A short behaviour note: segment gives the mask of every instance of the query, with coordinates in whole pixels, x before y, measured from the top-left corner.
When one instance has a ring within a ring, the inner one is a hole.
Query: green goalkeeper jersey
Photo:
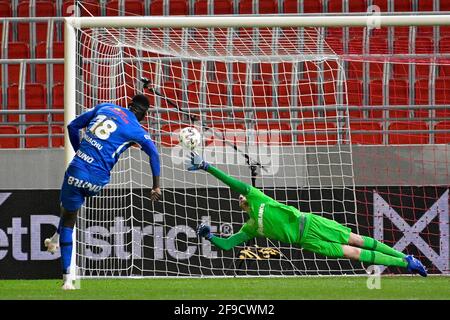
[[[250,207],[250,218],[240,230],[253,237],[261,236],[286,243],[299,244],[302,236],[301,229],[303,230],[307,214],[301,212],[294,207],[279,203],[256,188],[251,187],[250,192],[246,195],[247,201]]]
[[[250,218],[243,226],[239,232],[227,238],[223,238],[215,236],[211,238],[212,243],[224,250],[228,250],[244,242],[256,237],[265,237],[287,243],[296,244],[300,245],[304,235],[307,231],[309,219],[307,218],[310,213],[303,213],[294,207],[282,204],[276,201],[259,190],[226,174],[214,166],[210,165],[207,170],[211,174],[229,186],[232,190],[245,196],[250,207]]]

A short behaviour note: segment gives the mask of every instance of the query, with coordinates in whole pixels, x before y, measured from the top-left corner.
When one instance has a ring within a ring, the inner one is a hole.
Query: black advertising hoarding
[[[170,190],[164,193],[164,202],[153,205],[149,202],[136,201],[124,189],[118,203],[109,204],[123,209],[114,210],[114,219],[106,223],[84,220],[80,225],[79,238],[87,245],[78,248],[81,258],[77,263],[88,270],[98,270],[90,275],[133,275],[154,276],[191,274],[213,275],[268,274],[268,270],[275,274],[303,274],[292,271],[289,262],[278,259],[257,261],[235,259],[243,247],[222,253],[208,242],[199,240],[195,234],[196,225],[206,217],[210,219],[213,231],[224,234],[238,231],[245,218],[237,206],[237,201],[229,202],[230,197],[237,197],[225,189]],[[357,220],[360,234],[373,236],[401,249],[420,257],[432,273],[448,273],[449,211],[448,189],[444,187],[371,187],[356,189]],[[43,240],[53,234],[59,219],[59,190],[0,191],[0,279],[60,278],[59,254],[51,255],[44,250]],[[288,202],[303,211],[320,212],[324,214],[355,211],[355,202],[351,200],[355,191],[348,189],[324,189],[306,190],[290,189],[276,191],[277,198],[283,201],[288,198]],[[316,269],[350,269],[352,265],[334,265],[332,260],[313,260],[313,255],[305,252],[303,260],[299,250],[287,250],[284,254],[294,261],[301,270]],[[335,219],[354,224],[354,215],[334,214]],[[108,266],[120,269],[119,273],[97,272]],[[130,202],[135,206],[134,219],[130,219]],[[263,247],[268,244],[263,240],[258,240],[257,244]],[[267,194],[273,195],[273,190],[265,190]],[[388,270],[396,273],[400,270]],[[144,218],[145,224],[139,223]],[[211,267],[218,269],[211,272]]]
[[[28,279],[51,278],[59,278],[59,254],[52,255],[46,251],[43,242],[45,238],[50,236],[55,232],[59,219],[59,190],[22,190],[18,191],[0,191],[0,278],[5,279]]]

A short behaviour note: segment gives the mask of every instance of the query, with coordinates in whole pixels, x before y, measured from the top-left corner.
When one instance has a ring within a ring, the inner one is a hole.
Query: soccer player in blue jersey
[[[45,245],[48,251],[54,253],[60,246],[64,290],[75,289],[69,275],[71,262],[72,248],[72,236],[78,212],[86,198],[98,194],[109,181],[111,171],[122,153],[133,144],[139,145],[145,153],[149,155],[153,179],[153,186],[150,197],[153,202],[161,198],[160,183],[160,158],[156,147],[148,134],[140,125],[149,107],[149,100],[143,95],[135,95],[127,109],[111,103],[101,103],[91,110],[82,114],[70,123],[67,127],[71,144],[76,153],[65,173],[60,195],[61,205],[61,216],[59,226],[53,237],[45,240]],[[84,137],[80,143],[80,133],[81,129],[86,129]]]

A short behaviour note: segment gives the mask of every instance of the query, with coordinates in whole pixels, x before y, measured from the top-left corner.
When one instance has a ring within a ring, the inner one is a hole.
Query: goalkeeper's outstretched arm
[[[198,235],[207,239],[211,241],[214,245],[223,250],[229,250],[247,241],[252,239],[253,237],[249,235],[244,231],[242,230],[235,234],[227,238],[224,238],[213,235],[210,231],[210,227],[205,224],[201,224],[197,231]]]
[[[249,185],[237,179],[230,176],[219,169],[211,165],[209,165],[206,170],[209,173],[227,185],[234,191],[239,193],[245,196],[249,193],[252,187],[252,186]]]
[[[208,163],[203,160],[200,155],[196,153],[192,153],[191,163],[192,165],[188,170],[192,171],[202,169],[206,171],[230,187],[234,191],[239,193],[245,196],[249,193],[252,188],[253,187],[237,179],[230,176],[219,169]]]

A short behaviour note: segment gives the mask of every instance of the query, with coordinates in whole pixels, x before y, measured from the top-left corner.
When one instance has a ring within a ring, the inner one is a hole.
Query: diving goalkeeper
[[[227,238],[222,238],[211,234],[210,227],[202,223],[197,230],[198,235],[209,240],[216,246],[224,250],[228,250],[247,241],[256,237],[263,237],[299,246],[309,251],[329,257],[338,258],[346,258],[374,265],[395,266],[405,268],[412,273],[418,273],[423,277],[427,276],[427,272],[422,263],[411,255],[406,255],[370,237],[358,235],[352,232],[350,228],[344,226],[332,220],[310,213],[304,213],[292,206],[285,205],[276,201],[259,190],[228,175],[203,160],[199,155],[195,154],[191,160],[191,166],[187,169],[191,171],[203,169],[227,185],[234,191],[240,193],[239,202],[240,207],[249,214],[250,218],[243,226],[239,232]]]

